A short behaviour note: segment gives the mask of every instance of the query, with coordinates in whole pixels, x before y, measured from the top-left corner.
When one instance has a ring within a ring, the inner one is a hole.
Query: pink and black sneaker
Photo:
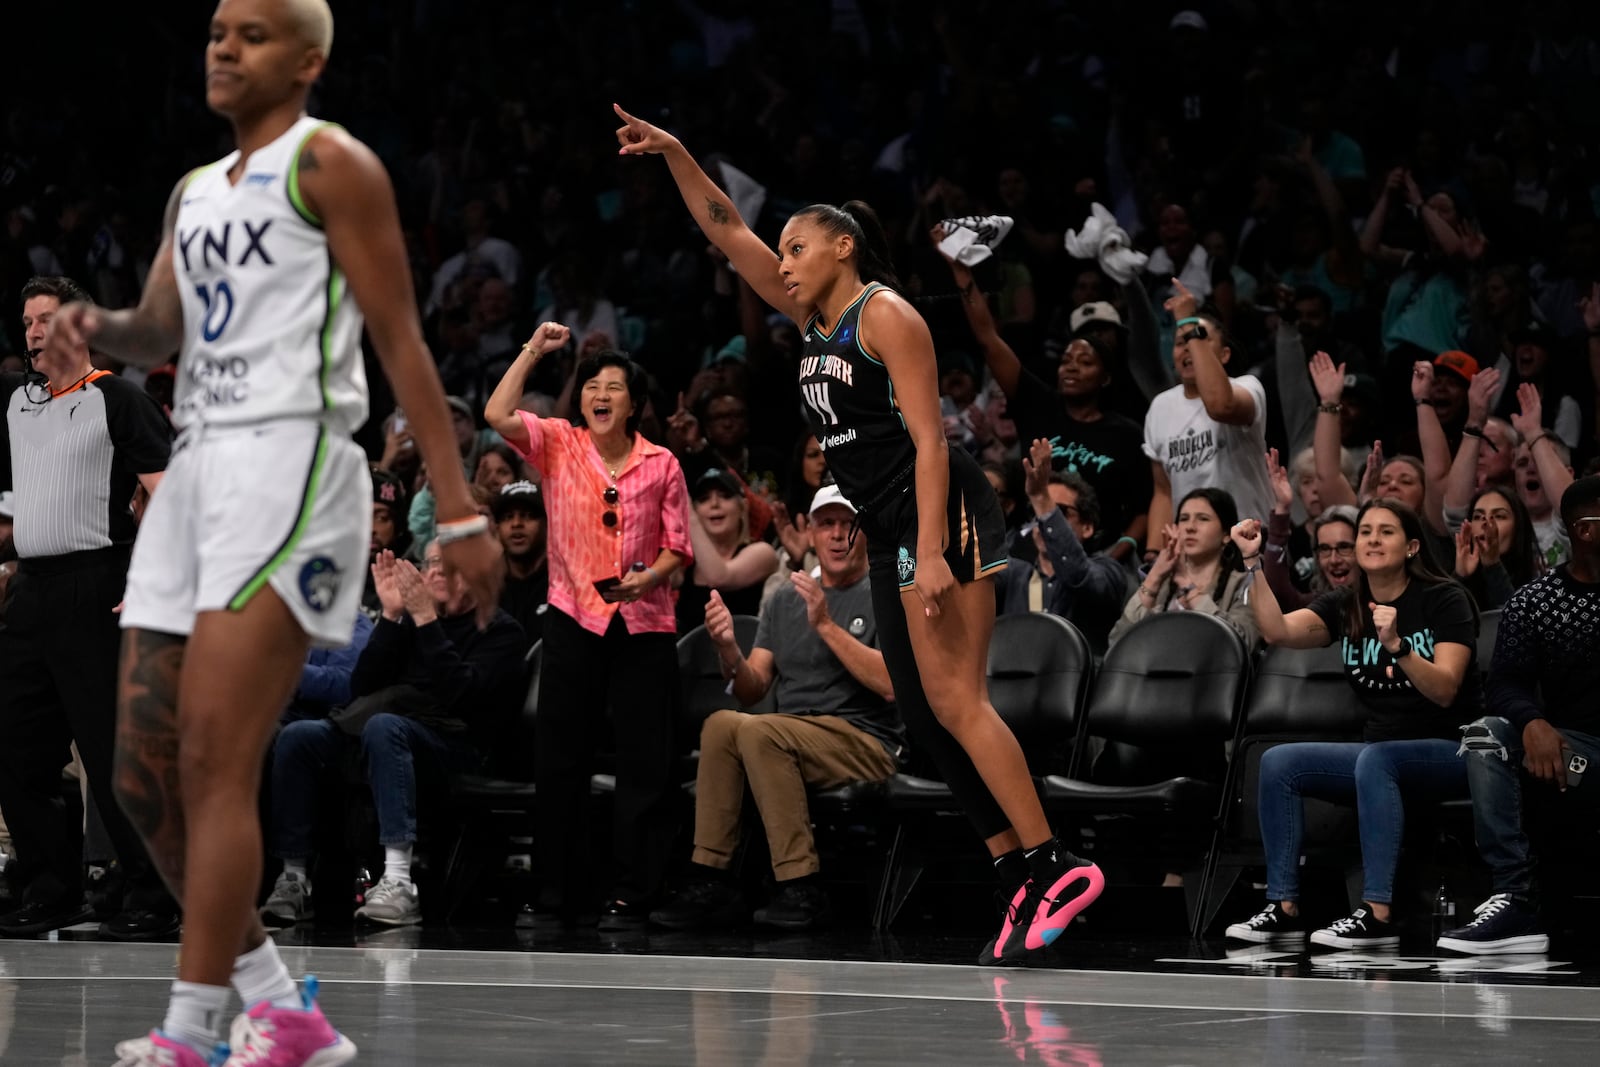
[[[1105,883],[1103,872],[1093,862],[1077,859],[1068,854],[1066,867],[1047,884],[1032,878],[1014,896],[996,940],[986,948],[980,964],[994,966],[1016,964],[1054,943],[1073,920],[1102,893]]]
[[[236,1018],[230,1034],[231,1055],[223,1067],[337,1067],[352,1061],[358,1052],[354,1043],[335,1030],[324,1016],[316,1000],[318,983],[315,977],[306,976],[302,994],[302,1008],[276,1008],[269,1000],[258,1003]]]

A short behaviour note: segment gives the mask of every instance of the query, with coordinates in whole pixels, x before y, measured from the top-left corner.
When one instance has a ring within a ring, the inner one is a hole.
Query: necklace
[[[630,441],[619,457],[613,460],[605,455],[597,441],[595,445],[597,454],[601,459],[610,476],[612,483],[616,482],[620,470],[626,463],[631,454],[632,446]]]

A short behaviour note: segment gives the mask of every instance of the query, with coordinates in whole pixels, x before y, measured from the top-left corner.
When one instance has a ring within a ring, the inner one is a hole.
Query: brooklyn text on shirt
[[[1219,450],[1214,440],[1214,435],[1211,429],[1200,431],[1191,430],[1185,435],[1169,439],[1165,464],[1169,472],[1185,472],[1207,466],[1213,461]]]

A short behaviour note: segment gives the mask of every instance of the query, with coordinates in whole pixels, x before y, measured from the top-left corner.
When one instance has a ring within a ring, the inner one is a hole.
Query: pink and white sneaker
[[[303,984],[302,1008],[278,1008],[266,1001],[257,1004],[236,1018],[230,1033],[231,1054],[222,1067],[336,1067],[354,1060],[357,1047],[329,1024],[317,1003],[317,979],[308,975]]]
[[[1094,862],[1073,858],[1065,870],[1046,886],[1031,878],[1013,899],[1000,932],[992,946],[988,947],[980,964],[1003,965],[1020,962],[1030,954],[1042,950],[1054,942],[1078,915],[1103,892],[1105,884],[1103,872]]]
[[[115,1050],[119,1058],[114,1067],[216,1067],[224,1063],[229,1050],[220,1044],[211,1056],[205,1057],[195,1051],[188,1045],[169,1037],[158,1030],[154,1030],[146,1037],[119,1042]]]

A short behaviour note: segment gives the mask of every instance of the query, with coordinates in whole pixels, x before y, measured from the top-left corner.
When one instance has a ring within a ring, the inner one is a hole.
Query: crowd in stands
[[[1471,648],[1481,613],[1516,606],[1543,581],[1595,601],[1567,564],[1593,550],[1600,517],[1563,514],[1563,496],[1600,457],[1600,48],[1573,0],[1517,11],[1505,5],[1078,5],[1049,0],[947,4],[547,3],[524,9],[423,2],[340,11],[340,51],[314,106],[377,149],[395,178],[424,327],[451,399],[462,463],[507,555],[507,590],[488,630],[437,568],[432,497],[403,413],[380,397],[362,437],[373,463],[372,563],[362,624],[342,654],[315,653],[276,745],[267,839],[285,865],[266,910],[284,924],[310,917],[315,785],[359,751],[377,813],[385,872],[362,909],[372,921],[410,923],[422,915],[409,871],[420,805],[442,774],[494,766],[524,697],[527,653],[543,641],[539,751],[541,911],[613,923],[709,924],[749,912],[727,876],[745,782],[756,796],[778,887],[757,920],[794,927],[827,917],[804,788],[889,777],[908,758],[874,638],[863,551],[794,386],[800,330],[769,311],[692,224],[663,167],[614,155],[612,97],[693,143],[753,228],[769,239],[804,204],[866,199],[883,217],[903,286],[934,330],[947,440],[982,461],[1013,530],[1010,565],[995,583],[1001,614],[1048,610],[1077,625],[1098,655],[1150,615],[1183,610],[1217,615],[1249,646],[1345,642],[1369,658],[1351,681],[1373,716],[1362,751],[1286,753],[1262,771],[1274,795],[1359,795],[1368,868],[1364,907],[1324,944],[1385,943],[1398,828],[1368,825],[1370,798],[1421,781],[1433,793],[1468,796],[1468,762],[1454,753],[1464,722],[1551,718],[1550,694],[1594,692],[1546,678],[1544,704],[1485,705]],[[16,293],[31,275],[68,275],[110,307],[135,301],[158,240],[159,209],[182,167],[220,155],[189,64],[146,62],[103,100],[10,95],[0,169],[0,292]],[[729,706],[685,744],[670,737],[675,640],[705,626],[729,677]],[[608,694],[616,726],[617,794],[611,871],[587,855],[588,775]],[[1236,930],[1256,941],[1297,934],[1294,819],[1282,814],[1269,834],[1268,910]],[[701,750],[690,879],[668,896],[671,757]],[[1004,215],[1011,231],[973,264],[940,250],[956,219]],[[1518,686],[1545,670],[1597,672],[1600,628],[1564,645],[1572,660],[1524,655]],[[588,444],[626,459],[600,490],[570,468]],[[1383,740],[1419,746],[1426,768],[1405,770],[1364,753]],[[193,52],[143,23],[126,29],[154,55]],[[21,369],[15,307],[0,332],[4,369]],[[1513,848],[1505,899],[1530,893],[1526,859]],[[1518,788],[1473,766],[1474,801]],[[173,374],[123,372],[168,404]],[[732,617],[760,617],[753,650],[733,641]],[[1372,649],[1429,664],[1408,682]],[[1400,622],[1388,607],[1409,576],[1419,589]],[[619,582],[567,581],[579,559]],[[648,536],[614,518],[654,509]],[[1523,745],[1498,724],[1487,747]]]

